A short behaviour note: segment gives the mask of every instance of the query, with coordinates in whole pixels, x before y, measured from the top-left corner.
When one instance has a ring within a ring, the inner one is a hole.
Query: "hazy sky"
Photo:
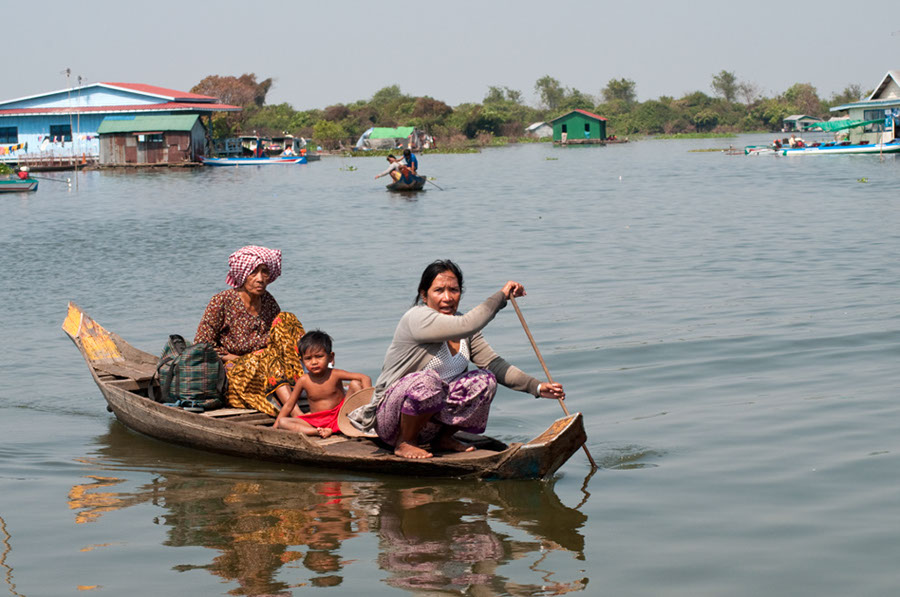
[[[765,96],[780,93],[796,82],[812,83],[824,100],[853,82],[872,89],[888,69],[900,69],[900,21],[897,0],[870,0],[859,5],[831,0],[786,2],[710,0],[643,2],[632,0],[606,1],[502,2],[460,0],[439,2],[287,1],[157,1],[141,3],[106,0],[71,2],[44,0],[25,12],[6,10],[6,44],[8,60],[0,99],[11,99],[66,88],[65,68],[89,82],[134,82],[188,90],[207,75],[239,75],[249,72],[276,79],[266,101],[271,104],[286,102],[301,110],[370,98],[378,89],[395,83],[409,95],[428,95],[452,105],[482,101],[491,84],[521,90],[526,101],[536,105],[534,81],[548,74],[565,86],[596,96],[611,78],[633,79],[640,101],[666,95],[678,97],[696,89],[711,94],[711,76],[724,69],[757,86]]]

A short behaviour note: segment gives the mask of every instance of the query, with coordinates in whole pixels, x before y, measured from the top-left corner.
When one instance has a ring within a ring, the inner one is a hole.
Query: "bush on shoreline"
[[[312,139],[327,150],[349,152],[358,138],[370,127],[414,126],[432,135],[441,153],[466,152],[480,148],[518,143],[546,141],[524,135],[525,128],[534,122],[547,122],[574,109],[586,110],[607,118],[607,134],[621,136],[645,135],[660,139],[726,137],[745,132],[780,132],[784,117],[793,113],[828,118],[830,107],[858,99],[864,94],[859,85],[850,85],[827,101],[820,99],[814,86],[799,82],[772,98],[763,97],[755,84],[739,81],[734,74],[724,70],[712,76],[713,97],[701,91],[690,92],[678,99],[669,96],[638,102],[635,82],[625,78],[610,80],[597,97],[564,86],[548,75],[537,80],[534,91],[540,99],[540,107],[525,105],[521,91],[490,85],[482,103],[464,103],[454,107],[430,96],[410,96],[403,93],[397,84],[382,88],[369,99],[329,106],[323,109],[296,110],[289,104],[266,105],[265,97],[272,85],[272,78],[257,82],[253,73],[235,77],[208,76],[191,90],[196,93],[205,93],[243,107],[242,113],[217,114],[213,118],[213,137],[225,137],[251,134],[278,136],[287,132]]]

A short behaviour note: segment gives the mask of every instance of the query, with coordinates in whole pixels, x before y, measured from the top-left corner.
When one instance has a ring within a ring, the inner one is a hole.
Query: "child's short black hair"
[[[330,354],[332,351],[333,340],[328,334],[320,330],[313,330],[304,334],[298,342],[298,348],[301,358],[308,350],[315,348],[319,348],[323,349],[325,353]]]

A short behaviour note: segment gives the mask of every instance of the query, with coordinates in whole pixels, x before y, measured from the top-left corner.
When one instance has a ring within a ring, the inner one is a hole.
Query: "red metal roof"
[[[81,113],[112,112],[147,112],[170,111],[199,111],[204,112],[241,111],[242,107],[225,104],[212,103],[164,102],[165,103],[112,106],[72,107],[38,108],[4,109],[0,110],[0,116],[21,115],[75,114]]]
[[[166,97],[172,101],[191,101],[216,102],[217,98],[209,96],[176,90],[144,84],[136,83],[108,82],[103,82],[102,85],[107,85],[139,92]]]
[[[607,121],[608,119],[606,118],[588,111],[580,109],[576,109],[568,112],[550,121],[553,122],[562,118],[574,112],[580,113],[581,114],[598,120]]]

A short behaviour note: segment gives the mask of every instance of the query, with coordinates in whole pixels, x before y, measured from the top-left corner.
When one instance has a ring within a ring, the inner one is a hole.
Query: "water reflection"
[[[88,468],[84,481],[69,492],[69,503],[78,524],[95,522],[105,513],[149,502],[163,511],[151,521],[167,526],[166,546],[202,546],[219,552],[203,569],[237,585],[232,595],[287,594],[299,587],[340,585],[346,577],[371,574],[371,560],[381,569],[382,583],[416,592],[425,590],[449,594],[537,593],[551,595],[582,590],[588,581],[581,578],[560,578],[545,561],[551,553],[583,561],[585,514],[561,504],[550,485],[538,482],[507,482],[497,483],[395,479],[374,480],[343,480],[311,479],[304,470],[249,465],[244,461],[225,460],[226,466],[204,466],[205,455],[172,447],[134,435],[113,422],[108,433],[98,438],[98,451],[81,462]],[[521,559],[528,564],[530,579],[517,572],[515,583],[503,567]],[[129,490],[147,474],[152,480]],[[348,559],[348,554],[367,553],[362,559]],[[184,565],[180,571],[199,567]]]

